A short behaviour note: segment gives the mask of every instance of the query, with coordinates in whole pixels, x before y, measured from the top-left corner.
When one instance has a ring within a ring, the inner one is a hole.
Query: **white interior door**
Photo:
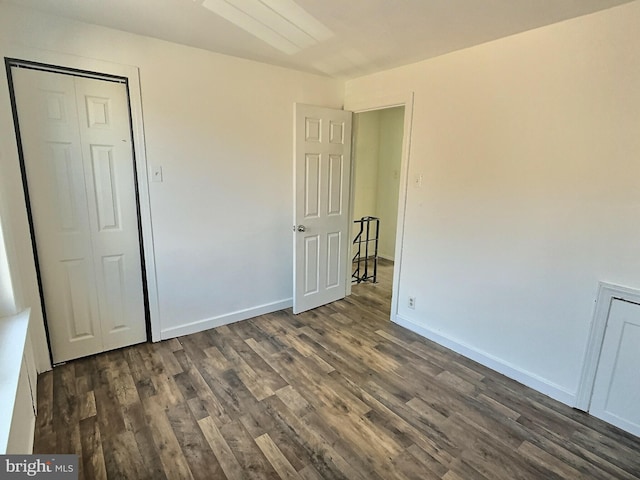
[[[640,437],[640,305],[619,299],[613,299],[610,306],[605,335],[600,355],[589,412],[593,415]]]
[[[294,168],[295,190],[294,223],[294,289],[293,312],[299,313],[342,298],[346,295],[346,285],[350,238],[348,201],[350,189],[351,159],[351,112],[306,105],[295,104],[295,149]]]
[[[37,251],[53,357],[56,363],[144,341],[146,334],[132,147],[126,86],[119,83],[23,68],[12,67],[12,73]]]

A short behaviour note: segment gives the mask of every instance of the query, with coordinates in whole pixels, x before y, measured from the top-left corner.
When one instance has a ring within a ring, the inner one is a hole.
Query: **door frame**
[[[139,69],[134,66],[124,65],[48,51],[17,46],[6,50],[5,59],[6,77],[0,81],[0,90],[7,92],[12,106],[14,102],[10,74],[11,64],[16,61],[68,73],[83,74],[90,77],[92,73],[100,77],[117,77],[126,80],[132,137],[138,212],[138,229],[141,245],[141,268],[146,308],[149,316],[145,321],[147,328],[147,336],[153,341],[161,341],[158,292],[149,189],[149,170],[147,165],[142,110]],[[11,274],[14,285],[19,285],[18,297],[23,306],[42,305],[39,276],[34,251],[30,213],[25,191],[21,147],[16,139],[13,149],[15,165],[20,167],[20,172],[12,172],[23,177],[20,186],[23,197],[21,203],[16,197],[17,192],[12,192],[11,203],[15,205],[11,210],[11,223],[17,225],[11,231],[13,249],[18,250],[16,264]],[[34,272],[38,287],[33,289],[31,275],[21,272]],[[10,124],[4,116],[0,121],[0,126]],[[17,124],[14,117],[10,119],[11,126],[15,128]],[[46,367],[44,360],[39,359],[39,366]],[[28,222],[27,228],[23,227],[25,218]],[[27,255],[26,249],[30,250],[31,254]]]
[[[575,408],[587,412],[589,411],[601,352],[604,340],[611,305],[614,299],[640,304],[640,290],[604,282],[599,282],[598,293],[584,358],[581,376],[576,395]]]
[[[397,220],[392,293],[390,316],[390,320],[395,322],[398,314],[398,299],[402,260],[404,232],[405,228],[405,216],[407,201],[413,112],[414,93],[410,92],[389,94],[370,99],[353,101],[345,101],[345,110],[350,110],[355,114],[404,106],[403,137],[400,170]],[[353,222],[353,213],[355,190],[355,177],[354,173],[355,163],[353,159],[355,150],[353,146],[355,139],[355,128],[352,132],[352,151],[350,196],[349,207],[349,217]],[[347,273],[347,296],[351,294],[352,285],[351,280],[351,264]]]

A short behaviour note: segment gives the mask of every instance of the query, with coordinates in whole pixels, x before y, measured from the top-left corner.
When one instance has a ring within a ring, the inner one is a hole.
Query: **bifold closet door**
[[[35,239],[53,356],[56,363],[144,341],[146,334],[133,157],[126,86],[121,83],[24,68],[11,67]]]

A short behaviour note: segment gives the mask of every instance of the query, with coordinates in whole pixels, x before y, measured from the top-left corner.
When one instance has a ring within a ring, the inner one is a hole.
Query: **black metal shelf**
[[[373,283],[377,282],[378,249],[379,229],[379,218],[371,216],[365,216],[358,220],[354,220],[354,224],[359,224],[360,228],[353,241],[353,245],[357,245],[357,250],[351,262],[354,266],[354,270],[352,274],[352,283],[360,283],[370,281]],[[372,262],[373,273],[370,274],[369,263]],[[373,235],[372,228],[375,229],[375,235]]]

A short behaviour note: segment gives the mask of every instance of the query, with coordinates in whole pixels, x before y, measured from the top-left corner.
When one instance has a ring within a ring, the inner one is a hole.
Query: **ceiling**
[[[0,0],[60,16],[221,53],[338,78],[350,78],[418,61],[499,38],[626,3],[632,0]]]

